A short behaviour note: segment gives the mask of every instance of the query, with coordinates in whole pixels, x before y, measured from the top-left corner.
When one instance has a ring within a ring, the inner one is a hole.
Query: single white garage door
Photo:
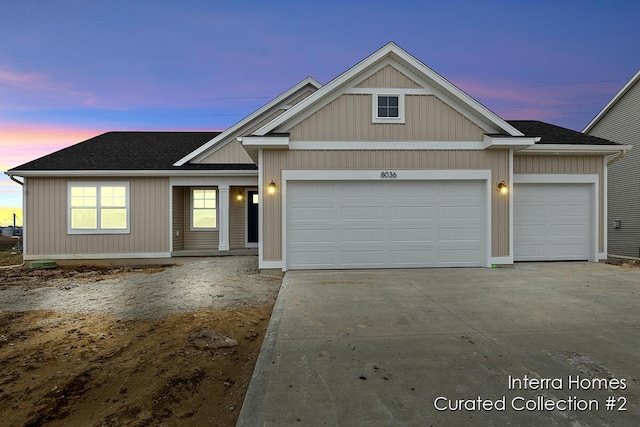
[[[482,181],[291,181],[287,185],[287,200],[286,261],[288,269],[331,269],[483,266],[485,257],[485,203],[483,195],[486,191]]]
[[[591,250],[591,189],[589,184],[516,184],[513,192],[514,200],[514,261],[588,260]]]

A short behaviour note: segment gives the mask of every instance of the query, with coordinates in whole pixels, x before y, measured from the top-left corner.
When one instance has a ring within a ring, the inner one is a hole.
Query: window
[[[96,183],[70,182],[68,186],[68,234],[96,234],[129,233],[129,182]]]
[[[217,228],[217,196],[216,198],[217,191],[213,188],[192,188],[192,222],[191,226],[192,230],[211,230]]]
[[[399,101],[397,96],[378,96],[378,118],[395,118],[399,117]]]
[[[373,123],[404,123],[404,96],[399,94],[373,94],[372,117]]]

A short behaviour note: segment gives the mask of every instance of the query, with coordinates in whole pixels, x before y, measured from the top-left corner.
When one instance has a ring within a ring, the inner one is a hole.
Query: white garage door
[[[590,184],[516,184],[514,191],[514,261],[571,260],[588,260],[591,250],[591,195]]]
[[[420,267],[483,266],[485,257],[485,217],[484,186],[482,181],[323,181],[289,181],[287,189],[287,268],[293,269],[403,268]]]

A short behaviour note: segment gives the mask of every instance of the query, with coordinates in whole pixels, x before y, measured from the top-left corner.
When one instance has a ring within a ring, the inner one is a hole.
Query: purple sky
[[[1,0],[0,13],[0,170],[4,170],[108,130],[223,130],[310,74],[324,84],[389,41],[393,41],[505,119],[538,119],[580,131],[640,68],[640,2],[634,1],[406,1],[231,1],[54,1]],[[20,186],[0,177],[0,206],[21,206]]]

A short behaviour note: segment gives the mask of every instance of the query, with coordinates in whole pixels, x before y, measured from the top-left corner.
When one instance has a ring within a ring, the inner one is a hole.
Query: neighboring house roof
[[[118,132],[114,131],[105,133],[11,169],[7,172],[38,171],[65,171],[102,170],[106,171],[137,170],[257,170],[257,166],[249,164],[188,164],[178,168],[172,166],[175,162],[217,136],[221,132]]]
[[[535,144],[563,144],[602,145],[623,145],[602,138],[586,135],[580,132],[535,120],[507,120],[510,124],[522,132],[525,136],[541,137],[540,141]]]
[[[583,132],[586,133],[590,132],[594,127],[623,96],[640,80],[640,71],[638,71],[627,83],[611,100],[596,116],[584,129]]]
[[[286,124],[296,118],[307,114],[323,102],[357,80],[367,70],[378,64],[390,59],[399,64],[438,91],[446,98],[465,109],[469,114],[477,118],[484,123],[486,128],[492,128],[498,132],[502,132],[515,137],[522,136],[520,132],[494,113],[443,77],[394,43],[390,42],[319,89],[314,93],[285,112],[255,131],[253,135],[264,136],[273,132],[284,132],[288,131]]]

